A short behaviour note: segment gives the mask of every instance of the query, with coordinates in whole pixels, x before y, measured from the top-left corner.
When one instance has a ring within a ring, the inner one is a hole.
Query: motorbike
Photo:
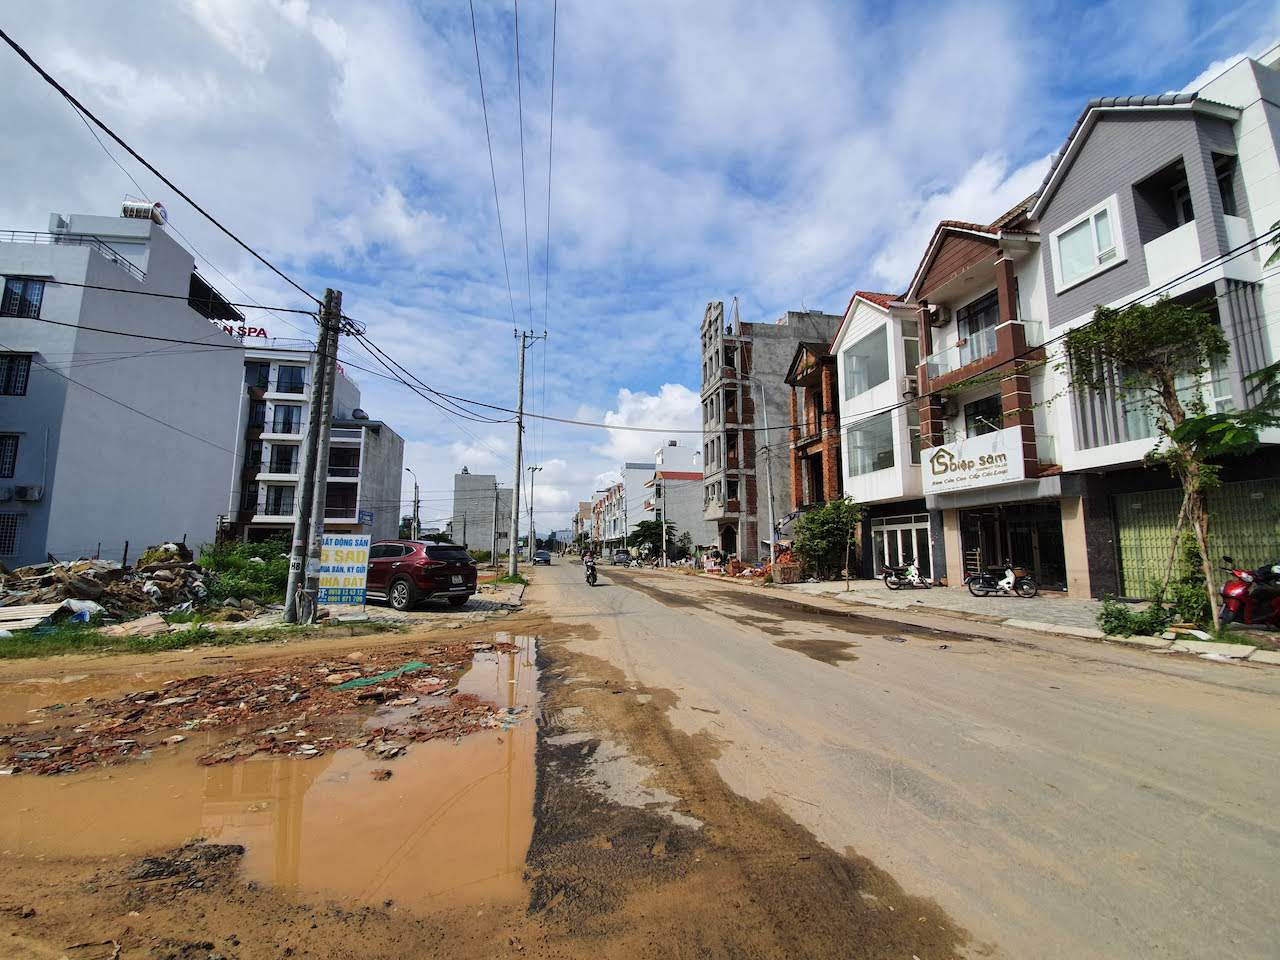
[[[1236,568],[1234,558],[1224,555],[1223,560],[1227,565],[1225,569],[1234,578],[1224,582],[1221,592],[1223,602],[1219,617],[1220,624],[1225,627],[1232,623],[1247,625],[1269,626],[1280,628],[1280,564],[1267,565],[1254,571]]]
[[[885,566],[882,578],[887,588],[891,590],[896,590],[904,588],[932,588],[930,582],[920,576],[917,564],[913,562],[903,566]]]
[[[584,561],[585,573],[585,580],[588,585],[594,587],[597,582],[597,572],[595,560],[591,557]]]
[[[991,567],[984,573],[966,576],[965,582],[972,596],[985,597],[992,594],[1008,596],[1015,595],[1025,598],[1035,597],[1038,592],[1038,583],[1028,575],[1015,575],[1012,565],[1007,562],[1001,567]]]

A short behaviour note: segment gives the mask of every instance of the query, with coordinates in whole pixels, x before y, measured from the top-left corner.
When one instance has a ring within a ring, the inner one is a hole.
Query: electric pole
[[[325,345],[322,355],[324,360],[323,389],[319,406],[313,404],[313,410],[318,420],[318,434],[313,474],[311,521],[311,535],[308,547],[305,586],[304,592],[308,600],[308,610],[311,620],[315,621],[319,586],[319,569],[322,549],[327,489],[327,467],[329,454],[339,333],[342,325],[342,293],[326,288],[324,304],[321,314],[322,335]]]
[[[406,467],[405,471],[410,473],[414,480],[413,503],[413,517],[411,525],[410,539],[416,540],[420,538],[421,531],[420,522],[420,497],[419,482],[415,472],[410,468]]]
[[[492,535],[492,542],[491,563],[492,567],[496,569],[498,565],[498,527],[499,505],[499,486],[495,478]]]
[[[304,566],[308,548],[308,532],[310,524],[313,488],[316,472],[317,449],[319,434],[319,418],[317,414],[325,387],[325,371],[328,366],[325,350],[329,344],[324,332],[323,310],[321,316],[321,329],[312,367],[312,390],[306,438],[304,443],[300,480],[297,491],[296,508],[285,602],[284,622],[294,623],[298,622],[297,595],[304,582]]]
[[[516,430],[514,484],[511,514],[511,524],[509,544],[508,577],[515,577],[518,572],[518,543],[520,490],[523,478],[522,457],[524,384],[525,356],[526,350],[529,344],[546,337],[546,332],[542,335],[538,336],[526,331],[515,331],[514,335],[519,341],[518,353],[519,361]]]
[[[771,567],[776,564],[776,536],[772,480],[772,448],[769,442],[769,431],[764,384],[757,381],[760,391],[760,399],[766,443],[764,447],[766,475],[766,494],[768,501],[769,547]]]
[[[530,541],[529,558],[532,559],[536,551],[536,529],[534,519],[534,499],[533,495],[535,474],[543,469],[541,466],[530,466],[528,469],[530,473],[530,486],[528,510],[529,514],[529,533]]]

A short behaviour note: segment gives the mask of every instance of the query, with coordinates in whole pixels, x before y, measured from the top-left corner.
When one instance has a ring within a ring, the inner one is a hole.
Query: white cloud
[[[616,408],[607,412],[602,419],[604,423],[617,426],[666,427],[695,430],[700,428],[700,402],[698,393],[682,385],[667,383],[662,386],[656,395],[623,388],[618,391]],[[693,446],[701,446],[697,436],[668,437],[662,433],[611,429],[604,444],[596,449],[604,456],[619,465],[626,461],[651,461],[657,449],[669,439],[682,439]]]

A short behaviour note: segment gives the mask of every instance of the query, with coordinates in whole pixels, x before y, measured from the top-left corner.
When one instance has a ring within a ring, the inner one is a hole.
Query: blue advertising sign
[[[358,516],[359,523],[366,525],[372,525],[375,520],[375,513],[371,510],[360,510]]]

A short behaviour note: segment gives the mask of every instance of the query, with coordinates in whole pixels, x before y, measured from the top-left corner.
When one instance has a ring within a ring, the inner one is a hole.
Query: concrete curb
[[[1077,627],[1011,618],[1003,621],[1003,625],[1015,628],[1036,630],[1037,631],[1098,640],[1109,638],[1103,631],[1091,628]]]

